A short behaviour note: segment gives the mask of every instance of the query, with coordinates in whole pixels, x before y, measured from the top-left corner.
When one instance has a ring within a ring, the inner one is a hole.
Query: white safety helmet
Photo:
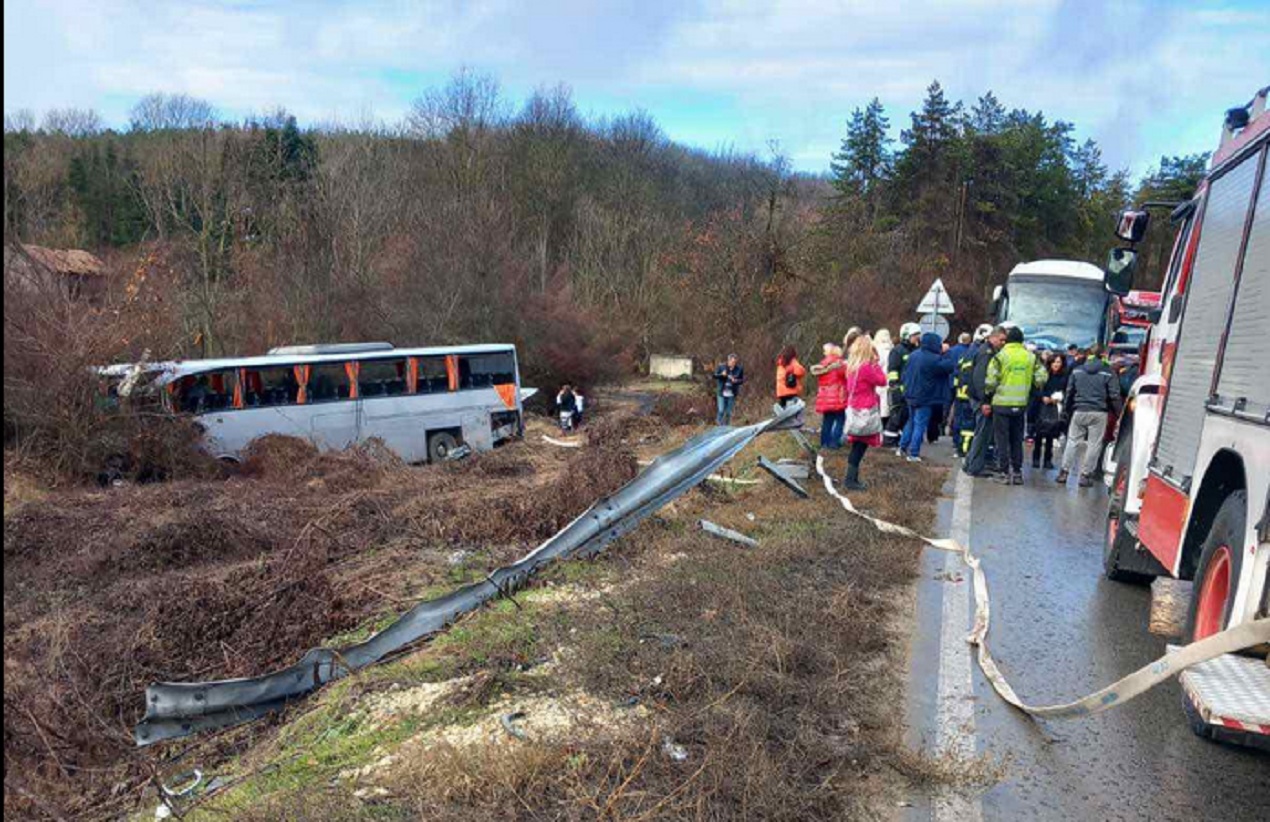
[[[983,342],[992,333],[993,325],[985,323],[978,326],[975,331],[973,338],[975,342]]]
[[[918,335],[922,334],[921,327],[918,323],[908,322],[902,325],[900,329],[900,335],[901,339],[905,340],[914,335]]]

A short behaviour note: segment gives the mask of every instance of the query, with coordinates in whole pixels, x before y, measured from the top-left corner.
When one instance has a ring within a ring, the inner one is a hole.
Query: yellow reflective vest
[[[998,407],[1026,407],[1034,390],[1041,390],[1047,379],[1046,370],[1037,356],[1020,343],[1008,343],[989,361],[985,383],[986,391],[992,396],[991,405]]]

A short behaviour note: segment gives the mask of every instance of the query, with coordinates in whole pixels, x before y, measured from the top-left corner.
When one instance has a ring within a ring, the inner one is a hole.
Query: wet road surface
[[[1180,687],[1172,680],[1123,706],[1088,719],[1035,721],[1006,706],[972,662],[961,693],[955,687],[971,648],[963,642],[970,623],[969,575],[942,553],[928,550],[919,589],[910,674],[909,743],[925,750],[973,750],[1003,765],[1003,778],[985,792],[951,803],[935,800],[913,809],[913,819],[1270,820],[1270,755],[1206,742],[1193,734],[1182,711]],[[1023,701],[1038,705],[1068,702],[1100,688],[1164,655],[1166,641],[1148,633],[1149,589],[1106,581],[1101,574],[1102,531],[1106,509],[1105,488],[1058,487],[1051,472],[1025,470],[1026,486],[1008,487],[984,480],[963,483],[971,501],[968,518],[961,512],[961,528],[969,531],[971,550],[983,560],[991,596],[990,647],[1005,675]],[[941,533],[956,532],[956,507],[950,499],[941,508]],[[948,448],[937,445],[929,455],[934,461],[950,462]],[[966,625],[940,628],[963,610]]]

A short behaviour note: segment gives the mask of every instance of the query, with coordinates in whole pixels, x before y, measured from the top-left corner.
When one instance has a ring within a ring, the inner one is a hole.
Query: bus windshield
[[[1012,280],[1008,286],[1007,316],[1003,318],[1021,327],[1028,341],[1045,348],[1060,349],[1073,344],[1085,349],[1098,341],[1107,306],[1108,296],[1101,282],[1054,278]]]

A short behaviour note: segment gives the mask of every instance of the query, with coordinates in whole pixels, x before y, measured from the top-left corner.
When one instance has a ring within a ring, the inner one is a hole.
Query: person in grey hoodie
[[[1085,450],[1079,483],[1081,487],[1093,486],[1093,474],[1098,464],[1110,413],[1119,414],[1121,401],[1118,379],[1095,353],[1091,353],[1080,366],[1074,369],[1068,381],[1064,401],[1065,414],[1070,420],[1061,469],[1055,481],[1065,485],[1071,470],[1076,466],[1080,447],[1084,444]]]

